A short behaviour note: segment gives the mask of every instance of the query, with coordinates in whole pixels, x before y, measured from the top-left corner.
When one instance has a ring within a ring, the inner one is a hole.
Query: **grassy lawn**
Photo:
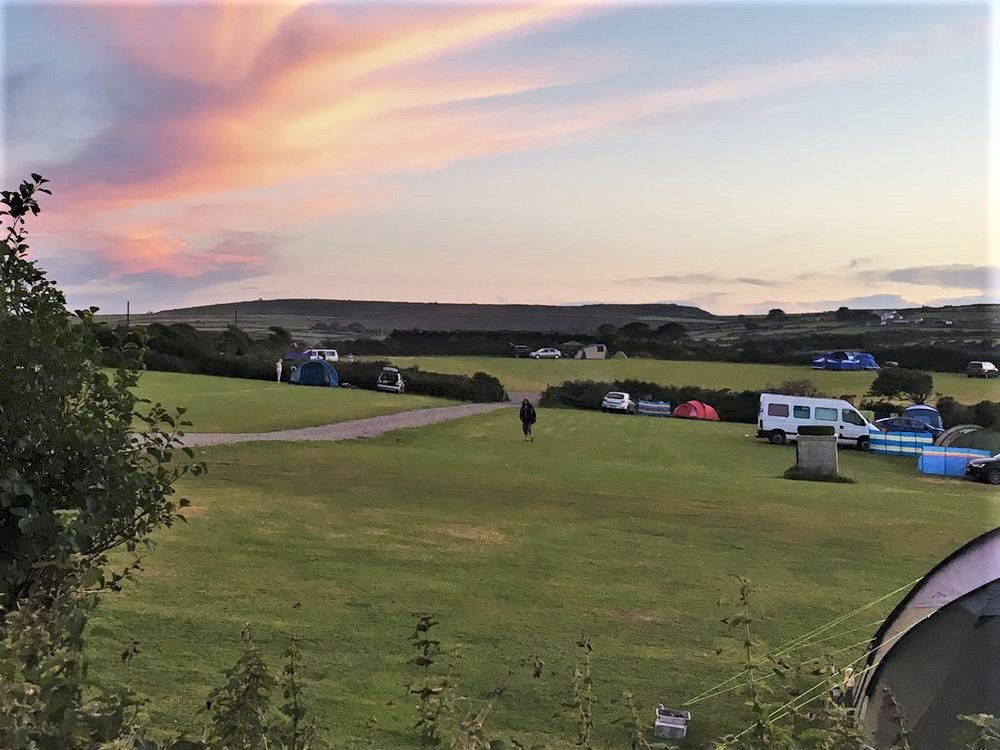
[[[392,357],[393,363],[400,366],[417,365],[425,370],[447,373],[471,373],[479,370],[498,377],[509,391],[541,391],[548,385],[554,385],[569,380],[608,380],[630,378],[656,382],[666,385],[698,385],[709,388],[754,389],[786,380],[808,378],[829,395],[864,394],[874,377],[874,373],[818,371],[802,366],[656,360],[648,359],[616,360],[540,360],[481,357]],[[963,403],[974,403],[984,400],[1000,401],[1000,380],[969,379],[964,374],[932,373],[936,391],[956,398]]]
[[[581,634],[593,639],[597,737],[622,747],[617,699],[623,687],[633,690],[647,720],[658,701],[674,706],[739,671],[739,647],[725,636],[718,619],[733,610],[716,602],[735,593],[734,573],[748,574],[756,582],[760,638],[778,645],[911,581],[960,544],[995,525],[1000,515],[1000,493],[984,485],[919,477],[913,460],[842,451],[842,470],[859,483],[838,485],[780,480],[795,451],[746,438],[745,425],[711,424],[542,409],[535,444],[522,444],[512,409],[368,440],[329,444],[259,443],[208,449],[209,474],[182,487],[194,503],[189,523],[162,534],[136,589],[105,601],[90,629],[97,661],[91,673],[108,682],[127,684],[154,699],[149,711],[163,726],[198,727],[197,709],[238,653],[241,622],[248,622],[275,664],[289,630],[302,636],[310,701],[337,747],[345,747],[370,715],[378,718],[380,748],[415,747],[413,702],[402,686],[414,677],[407,640],[416,611],[436,612],[444,645],[462,647],[456,670],[464,710],[481,705],[511,660],[537,651],[548,664],[541,680],[518,675],[489,724],[526,743],[569,749],[575,740],[572,719],[561,715]],[[708,736],[743,727],[741,702],[731,694],[697,705],[688,747],[701,747]],[[825,647],[866,641],[895,598],[842,625]],[[127,668],[118,656],[129,637],[139,640],[140,653]]]
[[[455,403],[447,400],[420,396],[391,394],[364,390],[295,386],[284,383],[188,374],[148,371],[141,376],[139,390],[141,396],[168,406],[186,406],[189,412],[184,416],[192,422],[191,432],[258,432],[321,425]]]

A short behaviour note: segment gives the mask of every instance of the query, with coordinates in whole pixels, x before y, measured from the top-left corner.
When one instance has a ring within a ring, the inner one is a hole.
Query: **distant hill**
[[[427,330],[529,330],[588,333],[605,323],[620,325],[639,320],[653,324],[672,320],[712,322],[717,317],[697,307],[674,304],[593,304],[573,306],[539,305],[431,303],[308,299],[275,299],[200,306],[162,311],[135,317],[136,322],[189,322],[193,324],[221,321],[298,318],[331,324],[347,325],[358,323],[368,329],[386,331],[416,328]]]

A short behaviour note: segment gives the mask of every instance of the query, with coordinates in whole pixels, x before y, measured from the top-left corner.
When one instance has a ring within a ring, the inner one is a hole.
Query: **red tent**
[[[715,408],[696,400],[692,400],[681,404],[674,409],[672,413],[674,417],[712,421],[720,421],[720,418]]]

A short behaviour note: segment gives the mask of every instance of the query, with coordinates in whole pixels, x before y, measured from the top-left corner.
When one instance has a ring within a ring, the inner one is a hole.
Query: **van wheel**
[[[1000,469],[994,469],[989,470],[985,475],[985,481],[990,484],[995,485],[1000,485]]]
[[[870,451],[871,446],[871,442],[869,437],[862,437],[858,439],[857,446],[859,450],[864,451]]]
[[[769,441],[773,444],[778,445],[783,445],[786,441],[786,434],[780,430],[776,430],[772,431],[769,437]]]

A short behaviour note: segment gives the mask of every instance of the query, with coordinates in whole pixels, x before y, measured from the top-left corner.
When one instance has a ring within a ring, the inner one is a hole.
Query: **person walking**
[[[275,364],[276,378],[277,382],[281,383],[281,378],[283,366],[282,360],[280,358],[276,360]]]
[[[532,429],[537,417],[535,409],[528,399],[524,399],[521,405],[519,414],[524,436],[523,441],[533,441]]]

